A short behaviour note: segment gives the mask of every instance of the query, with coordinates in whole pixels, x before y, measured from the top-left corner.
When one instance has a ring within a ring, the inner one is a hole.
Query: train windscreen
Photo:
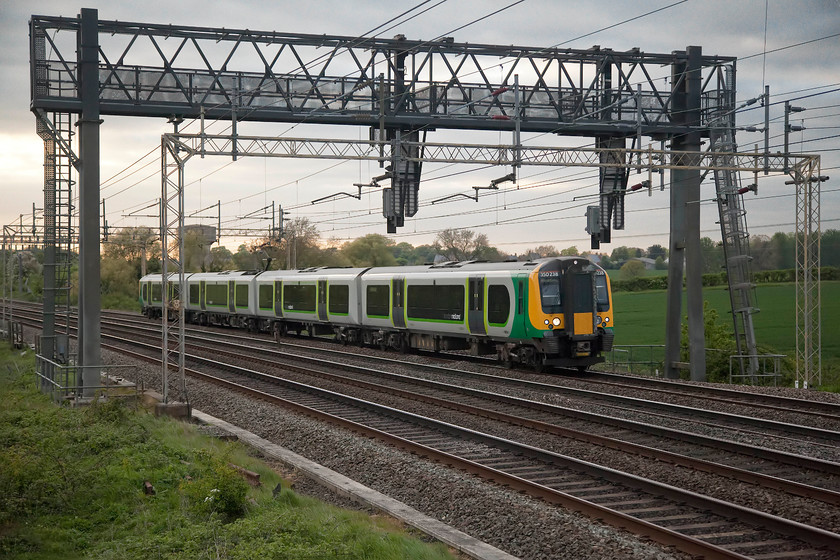
[[[599,312],[609,311],[609,296],[607,286],[607,281],[606,274],[601,273],[595,275],[596,298],[597,310]]]
[[[539,273],[539,285],[542,309],[544,313],[553,314],[563,313],[562,288],[562,279],[561,272],[557,270],[541,270]]]

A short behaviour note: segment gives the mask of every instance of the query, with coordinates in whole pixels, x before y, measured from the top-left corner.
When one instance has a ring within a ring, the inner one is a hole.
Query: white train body
[[[326,268],[249,272],[194,273],[185,275],[185,298],[178,293],[177,280],[170,277],[167,287],[170,314],[183,305],[186,322],[246,328],[254,332],[272,332],[278,337],[287,333],[332,334],[341,341],[402,349],[469,350],[476,354],[498,353],[501,359],[539,365],[589,365],[601,361],[600,352],[611,347],[613,330],[610,285],[602,269],[580,257],[561,257],[528,262],[479,263],[471,262],[401,267],[357,268]],[[164,303],[161,274],[148,275],[140,280],[140,299],[145,316],[161,317]]]

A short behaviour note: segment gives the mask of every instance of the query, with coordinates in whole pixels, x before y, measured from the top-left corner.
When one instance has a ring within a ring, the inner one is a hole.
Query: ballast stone
[[[326,487],[340,494],[380,510],[477,560],[519,560],[518,558],[458,530],[411,507],[302,456],[227,422],[193,408],[192,419],[224,429],[237,436],[241,441],[258,449],[265,454],[290,466]]]

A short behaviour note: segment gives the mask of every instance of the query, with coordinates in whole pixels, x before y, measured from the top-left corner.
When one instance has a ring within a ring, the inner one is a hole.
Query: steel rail
[[[277,360],[291,357],[322,366],[334,367],[357,373],[442,391],[475,397],[520,407],[563,415],[565,411],[564,407],[459,386],[346,364],[290,355],[274,351],[270,352],[271,358],[249,355],[247,361],[285,369],[292,369],[309,375],[314,374],[329,380],[376,392],[385,392],[408,400],[419,401],[482,417],[532,429],[658,460],[752,484],[840,506],[840,492],[801,483],[639,444],[589,433],[551,423],[447,399],[432,396],[347,377],[310,367],[295,366]],[[741,453],[803,468],[810,464],[814,470],[840,475],[840,465],[818,459],[754,447],[759,453]],[[242,347],[228,351],[188,343],[193,349],[206,350],[229,357],[242,357]],[[706,444],[711,446],[719,440],[705,438]],[[674,439],[679,439],[682,433],[670,430]],[[631,421],[621,426],[627,428]]]
[[[678,442],[695,444],[820,472],[840,475],[837,463],[799,454],[784,452],[762,447],[677,430],[622,418],[590,413],[576,409],[495,393],[491,393],[447,383],[442,383],[414,378],[379,370],[376,375],[393,378],[403,378],[414,384],[424,384],[428,386],[442,386],[449,391],[456,391],[466,395],[476,395],[503,403],[599,424],[670,439]],[[371,372],[366,368],[345,363],[330,362],[324,359],[298,354],[291,354],[258,347],[250,347],[251,349],[272,354],[276,358],[272,360],[251,356],[250,360],[276,366],[278,359],[291,358],[304,361],[317,365],[328,365],[366,374]],[[395,360],[373,356],[365,356],[377,361],[385,360],[404,366],[423,368],[430,367],[440,370],[440,366],[429,366],[425,364],[409,364]],[[216,343],[227,344],[237,349],[229,354],[241,356],[243,345],[228,343],[217,339]],[[810,485],[802,485],[802,496],[818,499],[823,499],[809,492]],[[213,351],[222,354],[227,352],[214,347]],[[835,498],[828,496],[824,501],[832,502]],[[801,484],[794,481],[786,481],[794,485]],[[204,333],[218,334],[211,331],[200,331]],[[156,338],[157,332],[149,338]],[[234,338],[247,338],[234,335]],[[287,363],[284,367],[293,367]],[[373,386],[380,390],[382,386]],[[795,490],[786,490],[796,494]],[[124,328],[121,324],[116,328]]]
[[[731,389],[694,385],[667,380],[623,376],[619,374],[600,372],[588,372],[585,378],[575,377],[587,382],[631,388],[635,385],[662,393],[686,397],[685,393],[701,395],[705,393],[725,395],[721,398],[709,397],[701,397],[707,400],[732,404],[805,415],[840,421],[840,404],[824,402],[773,395],[758,394],[747,391],[738,391]],[[446,366],[427,364],[411,363],[411,367],[438,373],[444,372],[471,375],[475,372],[448,369]],[[215,335],[221,338],[240,338],[244,341],[255,342],[254,337],[244,337],[229,333],[217,333],[216,331],[198,330],[205,334]],[[368,356],[365,358],[387,364],[406,365],[402,360],[377,356]],[[319,351],[339,356],[354,354],[339,350],[319,348]],[[283,340],[283,346],[310,348],[304,345],[299,345]],[[555,390],[565,386],[545,383]],[[669,391],[658,386],[673,387],[679,391]],[[509,378],[500,378],[506,381],[517,381]],[[603,376],[607,381],[597,380]],[[272,341],[265,339],[267,344]],[[613,382],[612,379],[622,380]]]
[[[456,426],[301,384],[286,381],[237,366],[223,365],[240,374],[263,379],[271,378],[272,382],[294,387],[312,394],[329,395],[330,399],[409,420],[493,446],[506,449],[553,464],[559,464],[591,474],[595,469],[599,476],[623,485],[632,480],[631,486],[656,495],[663,496],[755,524],[781,534],[790,534],[800,538],[805,535],[809,544],[840,551],[840,535],[690,492],[570,458]],[[216,382],[274,402],[283,402],[291,408],[374,437],[421,455],[433,457],[438,460],[514,488],[604,520],[619,527],[632,528],[636,533],[670,545],[678,543],[680,549],[693,554],[702,554],[706,558],[747,558],[739,553],[687,536],[550,488],[460,457],[323,412],[228,381],[219,381],[216,377]],[[157,352],[158,346],[141,344],[131,340],[108,336],[134,346],[139,345]],[[210,363],[217,367],[223,367],[219,362],[191,356],[190,359]],[[205,379],[214,377],[191,369],[189,373]],[[157,362],[157,358],[145,357],[146,360]]]
[[[629,376],[603,372],[588,372],[585,378],[586,381],[600,384],[624,387],[630,387],[637,386],[654,391],[666,393],[670,391],[659,387],[678,387],[681,393],[697,394],[708,400],[716,400],[722,402],[741,404],[747,404],[754,407],[813,415],[829,419],[840,420],[840,404],[787,397],[778,395],[758,394],[747,391],[739,391],[718,387],[680,383],[671,380]],[[812,410],[797,410],[791,407],[806,407]],[[706,393],[713,395],[721,395],[721,397],[706,396]]]
[[[469,439],[549,464],[560,466],[601,478],[679,503],[686,504],[777,533],[790,536],[814,546],[825,547],[840,552],[840,536],[834,533],[647,479],[483,433],[304,384],[282,379],[241,367],[191,355],[187,359],[215,367],[223,367],[238,374],[278,384],[337,402],[428,427],[464,439]],[[705,558],[746,558],[740,554],[599,505],[594,503],[479,463],[349,420],[251,388],[238,389],[239,384],[224,380],[223,385],[275,402],[285,402],[292,408],[308,415],[323,418],[359,433],[376,437],[422,456],[427,456],[553,503],[557,503],[624,528],[666,544],[675,544],[678,539],[680,549],[693,554],[703,554]],[[219,379],[214,376],[190,369],[190,374],[206,379]],[[137,345],[135,341],[123,339],[126,343]],[[156,352],[158,347],[145,345]]]
[[[738,422],[770,431],[786,432],[840,443],[840,432],[812,427],[789,424],[758,418],[722,412],[691,408],[685,406],[597,392],[548,383],[538,382],[453,369],[443,366],[424,364],[411,364],[412,367],[443,374],[466,376],[477,379],[483,379],[493,382],[500,382],[530,389],[544,391],[548,389],[558,392],[605,400],[615,403],[635,403],[639,405],[666,411],[676,411],[695,418],[699,416],[712,421],[725,421]],[[404,366],[406,362],[387,358],[374,358],[380,361]],[[252,342],[253,338],[241,337]],[[732,429],[731,422],[726,428]],[[353,353],[343,353],[352,357]],[[339,354],[338,350],[329,352]]]
[[[655,401],[597,392],[554,384],[537,382],[506,377],[500,377],[474,372],[455,370],[446,367],[426,364],[412,364],[412,367],[420,368],[439,373],[453,374],[515,385],[537,390],[549,389],[554,391],[621,403],[635,403],[648,407],[668,411],[678,411],[684,415],[689,414],[695,417],[701,417],[713,422],[723,420],[731,421],[726,427],[733,430],[731,422],[740,422],[753,427],[765,428],[840,443],[840,432],[812,427],[789,424],[763,419],[715,411],[711,411]],[[386,358],[375,358],[381,361],[404,365],[402,361]],[[798,399],[789,399],[790,406],[798,406]],[[796,413],[813,414],[812,412],[797,410]],[[680,389],[693,386],[680,384]],[[244,340],[253,341],[253,338],[240,337]],[[340,352],[330,350],[331,353],[340,354]],[[750,402],[749,406],[760,406]],[[786,412],[792,412],[787,407]],[[813,401],[803,401],[809,403]]]

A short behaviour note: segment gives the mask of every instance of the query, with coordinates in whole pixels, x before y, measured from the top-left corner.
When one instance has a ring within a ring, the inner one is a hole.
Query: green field
[[[643,276],[648,277],[667,276],[669,270],[665,269],[666,270],[645,270]],[[621,271],[617,269],[607,269],[605,270],[611,281],[621,280]]]
[[[664,331],[666,307],[666,291],[645,292],[614,292],[615,322],[615,345],[664,344]],[[795,352],[795,284],[790,284],[758,285],[756,289],[757,305],[761,311],[754,316],[756,336],[759,346],[772,348],[776,352],[793,356]],[[821,287],[822,313],[822,352],[823,362],[840,361],[840,326],[832,319],[840,314],[840,282],[823,281]],[[729,292],[723,287],[704,288],[703,297],[719,315],[719,322],[731,325]],[[682,315],[686,316],[684,305]]]

